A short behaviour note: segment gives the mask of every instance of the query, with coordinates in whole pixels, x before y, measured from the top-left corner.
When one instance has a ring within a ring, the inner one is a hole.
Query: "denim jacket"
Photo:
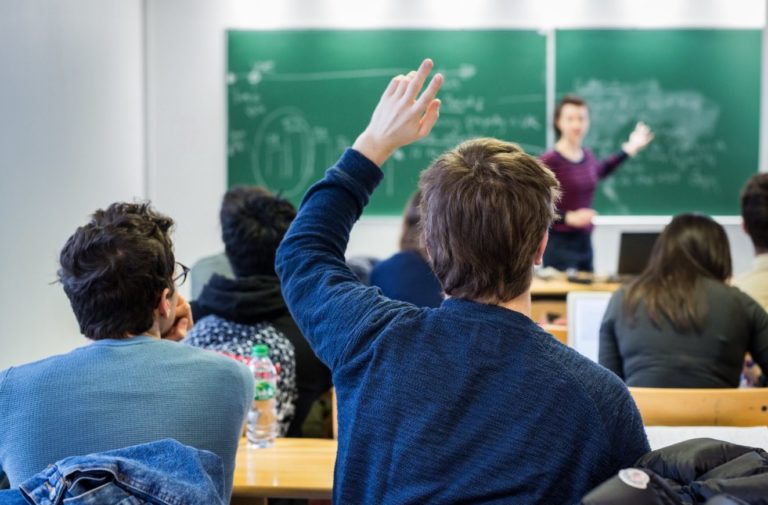
[[[52,505],[61,504],[66,500],[67,505],[84,505],[107,504],[134,505],[146,504],[169,505],[226,504],[226,496],[223,465],[221,458],[213,453],[185,446],[171,439],[159,441],[91,455],[68,457],[52,465],[21,484],[18,490],[0,491],[0,505]]]

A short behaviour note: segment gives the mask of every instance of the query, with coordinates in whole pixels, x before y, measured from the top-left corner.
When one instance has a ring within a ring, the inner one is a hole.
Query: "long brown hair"
[[[707,308],[701,304],[702,298],[694,296],[697,281],[702,278],[708,278],[723,282],[731,276],[732,266],[728,239],[723,227],[708,216],[693,214],[680,214],[673,219],[657,240],[647,267],[639,277],[629,284],[624,302],[625,313],[632,322],[640,301],[644,302],[649,317],[656,326],[661,325],[662,316],[667,318],[674,328],[679,332],[701,331]]]

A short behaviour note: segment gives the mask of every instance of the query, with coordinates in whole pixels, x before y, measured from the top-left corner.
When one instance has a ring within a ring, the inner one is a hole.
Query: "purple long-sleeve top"
[[[558,214],[564,218],[566,212],[586,208],[592,208],[594,196],[598,181],[613,173],[628,156],[623,150],[615,153],[602,160],[598,160],[589,149],[583,148],[583,158],[577,162],[569,160],[555,150],[548,151],[541,156],[541,160],[554,172],[561,185],[562,198],[558,206]],[[579,231],[584,232],[591,232],[592,226],[585,228],[578,228],[567,225],[560,219],[551,226],[554,231],[567,232]]]

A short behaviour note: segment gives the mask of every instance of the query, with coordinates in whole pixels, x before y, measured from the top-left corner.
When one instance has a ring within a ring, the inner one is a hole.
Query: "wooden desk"
[[[337,448],[337,441],[328,439],[278,438],[274,447],[266,449],[248,448],[243,438],[237,452],[233,487],[232,504],[266,504],[266,498],[302,498],[331,499],[333,484],[333,473]]]
[[[570,282],[566,278],[546,280],[534,277],[531,287],[531,294],[533,299],[544,298],[565,298],[569,292],[576,291],[616,291],[621,285],[620,283],[610,282],[595,282],[588,284]]]
[[[539,322],[545,320],[547,314],[556,314],[561,317],[566,317],[566,297],[569,292],[580,291],[607,291],[612,292],[618,289],[621,285],[620,283],[608,282],[594,282],[590,284],[586,284],[570,282],[564,276],[561,278],[557,278],[546,280],[534,277],[531,287],[532,309],[532,320]]]

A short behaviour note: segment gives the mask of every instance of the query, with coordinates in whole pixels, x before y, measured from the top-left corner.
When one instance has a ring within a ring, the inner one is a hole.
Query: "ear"
[[[548,242],[549,235],[547,230],[544,235],[541,242],[538,247],[535,254],[534,265],[538,266],[542,264],[543,260],[543,256]]]
[[[160,300],[156,309],[161,317],[168,318],[171,314],[171,294],[169,288],[165,288],[161,294]]]

